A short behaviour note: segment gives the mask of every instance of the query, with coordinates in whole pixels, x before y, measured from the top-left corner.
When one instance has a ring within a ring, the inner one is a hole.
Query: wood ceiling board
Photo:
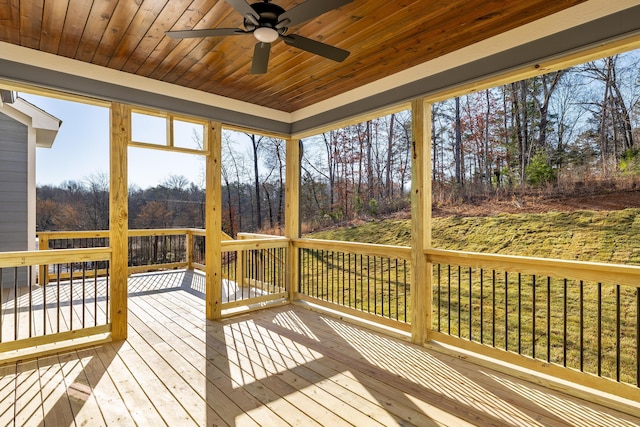
[[[60,28],[63,28],[68,4],[68,0],[61,0],[58,2],[48,2],[44,5],[42,25],[42,36],[40,42],[39,50],[51,53],[56,53],[58,49],[61,38],[61,33]],[[89,61],[90,57],[85,58],[85,60]],[[0,22],[0,28],[3,26]]]
[[[20,13],[20,26],[21,30],[20,35],[20,42],[23,46],[35,49],[39,49],[42,21],[43,5],[41,1],[34,1],[25,4],[21,4]]]
[[[189,64],[183,63],[188,57],[192,57],[191,65],[200,58],[192,52],[207,45],[210,51],[214,51],[221,38],[200,38],[178,40],[165,36],[162,51],[150,58],[152,64],[144,64],[136,73],[156,79],[170,82],[175,79],[174,75],[180,75],[190,68]],[[171,30],[198,29],[216,28],[230,25],[235,26],[234,21],[228,16],[233,13],[233,9],[229,8],[224,1],[217,1],[204,16],[193,11],[203,9],[188,9],[187,15],[186,13]],[[195,26],[191,24],[199,15],[203,18],[198,20]],[[183,26],[183,20],[189,22],[189,26]],[[197,5],[197,7],[205,8],[208,4]],[[154,68],[149,72],[149,65]]]
[[[68,6],[59,46],[56,54],[66,57],[75,58],[85,29],[90,15],[91,7],[91,3],[81,0],[70,0]]]
[[[119,43],[133,19],[139,8],[138,2],[132,1],[118,1],[113,13],[110,18],[99,45],[93,57],[90,62],[97,65],[106,66],[109,62]]]
[[[192,0],[173,0],[168,2],[158,15],[146,34],[140,41],[135,49],[126,60],[120,69],[125,72],[136,73],[144,63],[148,61],[150,57],[156,50],[158,45],[166,38],[165,31],[169,31],[184,14]]]
[[[94,2],[89,14],[87,22],[77,51],[74,58],[84,62],[90,62],[92,59],[103,37],[116,6],[116,2],[110,1],[100,1]],[[60,24],[52,23],[52,28],[55,32],[55,27],[60,28]],[[67,2],[61,1],[60,4],[63,5]],[[45,20],[47,17],[47,11],[45,11]],[[47,5],[52,3],[48,1]],[[58,10],[56,14],[60,13]]]
[[[13,44],[20,44],[20,12],[19,0],[9,0],[3,3],[0,3],[0,40],[6,41]]]
[[[355,88],[354,80],[358,81],[360,85],[373,82],[379,79],[454,51],[485,39],[540,17],[530,11],[529,2],[519,2],[520,9],[514,5],[514,10],[520,14],[503,16],[502,14],[497,14],[488,19],[477,19],[486,15],[488,10],[470,9],[465,15],[462,11],[452,10],[445,15],[438,16],[438,20],[451,22],[450,30],[443,33],[439,23],[424,22],[420,24],[411,35],[401,34],[394,36],[387,42],[380,44],[384,49],[368,55],[364,51],[355,66],[346,73],[340,68],[336,68],[313,80],[313,84],[308,80],[305,85],[296,87],[297,96],[286,98],[293,111],[303,108],[322,97],[323,93],[342,93]],[[346,75],[354,78],[339,78]]]
[[[156,19],[164,7],[166,3],[159,1],[153,1],[147,0],[142,3],[120,40],[107,65],[110,68],[121,70],[123,66],[131,55],[137,54],[139,56],[147,57],[149,54],[140,47],[140,43],[145,37],[150,37],[149,32],[151,31]]]

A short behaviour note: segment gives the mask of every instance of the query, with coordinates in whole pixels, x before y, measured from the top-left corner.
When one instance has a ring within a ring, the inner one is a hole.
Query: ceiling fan
[[[230,36],[252,34],[258,42],[255,46],[251,70],[251,74],[263,74],[267,72],[271,43],[280,38],[288,45],[339,62],[347,58],[350,52],[330,45],[295,34],[287,34],[288,28],[314,18],[349,3],[354,0],[308,0],[287,11],[267,0],[250,4],[245,0],[224,0],[244,17],[244,28],[222,28],[176,31],[167,31],[166,34],[171,37],[177,39],[220,36]]]

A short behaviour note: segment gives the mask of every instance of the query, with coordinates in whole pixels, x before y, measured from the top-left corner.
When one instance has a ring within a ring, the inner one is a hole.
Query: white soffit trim
[[[0,42],[0,59],[16,62],[89,79],[95,80],[176,98],[180,98],[207,105],[287,123],[291,123],[291,117],[289,113],[257,105],[172,84],[84,62],[3,42]]]
[[[296,111],[291,114],[293,122],[303,120],[333,109],[340,107],[430,76],[527,43],[629,8],[639,5],[640,0],[589,0],[585,2],[565,10],[501,34],[400,72]]]

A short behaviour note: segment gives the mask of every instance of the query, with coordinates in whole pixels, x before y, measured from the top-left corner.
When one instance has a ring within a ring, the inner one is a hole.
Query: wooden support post
[[[301,153],[300,140],[296,139],[288,139],[286,145],[286,172],[285,195],[285,237],[291,239],[300,238],[299,194],[300,196],[300,175]],[[289,301],[293,301],[298,290],[299,278],[299,255],[297,250],[293,246],[292,242],[290,242],[287,252],[285,267],[286,269],[286,285]]]
[[[193,270],[193,246],[194,238],[192,230],[187,229],[185,236],[185,256],[188,270]]]
[[[131,112],[129,106],[113,102],[110,112],[110,126],[111,132],[110,147],[110,220],[109,241],[112,252],[110,274],[110,314],[112,327],[111,334],[113,340],[127,339],[128,258],[128,160],[127,156],[128,146],[131,136]]]
[[[412,249],[411,302],[411,328],[412,342],[422,346],[428,339],[428,332],[431,328],[432,320],[432,267],[427,261],[424,251],[431,246],[431,186],[430,173],[431,169],[430,148],[430,123],[431,107],[423,98],[412,101],[412,179],[411,202],[412,223],[411,244]]]
[[[48,265],[44,264],[39,266],[38,279],[38,284],[41,286],[46,286],[48,282]],[[48,235],[41,234],[38,235],[39,242],[38,243],[38,250],[49,250],[49,239]]]
[[[206,156],[206,210],[205,227],[206,231],[205,242],[205,260],[206,284],[205,288],[206,310],[207,319],[217,319],[221,317],[222,291],[222,206],[221,165],[222,125],[217,122],[210,121],[208,125],[207,138],[209,152]]]

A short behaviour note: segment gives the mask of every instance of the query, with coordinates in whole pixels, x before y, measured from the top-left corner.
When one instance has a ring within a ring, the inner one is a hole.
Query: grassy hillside
[[[487,217],[457,217],[435,218],[433,222],[433,246],[438,248],[493,253],[626,264],[640,264],[640,209],[634,208],[615,211],[596,211],[552,212],[541,214],[503,214]],[[397,245],[410,245],[410,220],[382,220],[368,222],[361,225],[327,230],[310,234],[305,237]]]

